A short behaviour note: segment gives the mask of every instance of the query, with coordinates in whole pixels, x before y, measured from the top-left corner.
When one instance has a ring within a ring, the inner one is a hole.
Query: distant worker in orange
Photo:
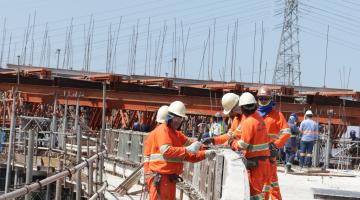
[[[175,200],[176,192],[176,183],[183,180],[179,175],[183,172],[183,161],[196,162],[200,161],[206,158],[213,159],[216,154],[215,150],[210,150],[200,151],[201,142],[191,142],[180,130],[181,125],[187,120],[185,105],[181,101],[176,101],[169,104],[167,117],[165,123],[162,123],[155,128],[149,136],[145,144],[150,148],[150,155],[146,149],[146,152],[149,157],[148,160],[148,169],[146,174],[150,199],[151,200]]]
[[[240,124],[240,128],[235,132],[239,132],[234,140],[230,140],[229,142],[233,150],[240,150],[244,155],[247,161],[246,164],[248,171],[250,190],[250,200],[260,200],[264,199],[264,192],[263,190],[264,186],[268,181],[270,164],[269,159],[270,152],[269,151],[268,138],[265,124],[262,118],[257,111],[257,106],[255,98],[251,93],[245,92],[240,97],[239,104],[241,107],[241,111],[244,117]]]
[[[154,130],[148,134],[144,143],[144,149],[143,156],[144,168],[145,182],[148,186],[149,176],[145,176],[151,172],[149,168],[149,164],[151,152],[151,141],[154,140],[153,138],[158,127],[160,127],[161,124],[166,124],[166,121],[168,113],[168,107],[167,105],[163,105],[158,109],[156,117],[156,122],[158,123]]]
[[[233,93],[226,93],[222,98],[222,105],[224,109],[223,112],[225,115],[229,115],[232,119],[232,121],[231,126],[227,132],[227,134],[224,134],[220,136],[212,137],[208,138],[204,138],[203,143],[204,144],[209,144],[211,143],[217,145],[226,143],[230,138],[233,138],[236,130],[240,124],[242,118],[241,111],[239,104],[239,96]]]
[[[258,89],[257,95],[259,107],[258,108],[258,112],[265,122],[269,138],[270,153],[271,155],[270,162],[271,174],[269,182],[264,188],[265,194],[265,199],[269,199],[270,195],[272,200],[282,200],[277,174],[276,156],[278,152],[278,149],[283,147],[291,135],[291,131],[285,118],[282,113],[274,109],[274,103],[272,97],[272,91],[267,86],[263,86]]]

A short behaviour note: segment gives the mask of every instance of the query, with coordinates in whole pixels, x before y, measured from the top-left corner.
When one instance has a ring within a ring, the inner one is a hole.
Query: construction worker
[[[286,156],[285,159],[286,165],[286,169],[285,167],[286,172],[291,172],[293,171],[291,168],[295,157],[297,145],[297,136],[298,136],[300,132],[298,127],[297,126],[297,120],[298,118],[296,113],[292,113],[289,117],[288,122],[289,128],[290,126],[291,134],[290,139],[286,142],[285,147],[285,152]]]
[[[209,144],[211,143],[217,145],[227,143],[227,142],[230,138],[234,137],[234,134],[240,124],[241,120],[242,120],[241,109],[239,105],[239,96],[233,93],[226,93],[222,98],[222,105],[224,109],[223,112],[225,115],[229,115],[232,119],[233,118],[230,129],[226,132],[228,133],[220,136],[214,137],[205,138],[203,141],[203,144]]]
[[[183,161],[196,162],[200,161],[206,158],[211,159],[215,158],[216,152],[212,150],[199,151],[201,143],[197,141],[191,141],[179,130],[181,126],[187,118],[186,113],[186,109],[183,103],[179,101],[174,101],[168,108],[168,113],[165,122],[158,125],[150,134],[145,144],[151,149],[146,151],[147,156],[149,156],[148,163],[148,168],[146,176],[148,177],[147,182],[150,200],[175,200],[176,192],[176,183],[183,180],[179,177],[183,170]]]
[[[360,158],[359,160],[360,152],[360,138],[358,137],[356,137],[356,132],[355,130],[351,130],[350,132],[350,136],[351,140],[349,152],[350,156],[352,157],[350,167],[351,165],[352,169],[356,169],[356,165],[359,165],[360,163]]]
[[[301,122],[300,127],[300,131],[302,135],[301,137],[300,146],[300,168],[303,168],[305,164],[305,166],[310,168],[312,165],[312,155],[314,144],[318,139],[319,135],[318,128],[318,124],[313,120],[312,119],[313,114],[311,110],[307,110],[304,117],[305,119]]]
[[[158,109],[156,117],[157,126],[153,131],[149,133],[145,141],[144,142],[144,150],[143,154],[144,160],[143,158],[144,166],[145,183],[148,184],[149,178],[150,177],[145,175],[150,173],[149,167],[149,164],[151,152],[151,141],[154,140],[153,137],[154,136],[156,131],[155,131],[161,124],[165,124],[166,122],[167,117],[168,113],[168,106],[164,105]]]
[[[272,99],[272,91],[267,86],[263,86],[258,89],[257,93],[259,106],[257,111],[264,120],[269,138],[270,154],[270,171],[271,173],[269,183],[268,182],[264,188],[265,194],[265,199],[270,199],[270,195],[272,200],[282,200],[277,174],[277,169],[276,156],[278,153],[278,149],[283,147],[288,139],[290,138],[291,132],[289,128],[288,124],[285,118],[282,113],[274,109],[274,103]]]
[[[219,111],[214,115],[213,122],[210,127],[210,137],[222,135],[227,132],[227,126],[223,120],[222,116]]]
[[[269,151],[268,138],[266,128],[264,121],[257,111],[256,113],[257,107],[255,97],[251,93],[245,92],[240,97],[239,104],[244,117],[240,124],[241,128],[235,132],[239,132],[234,140],[230,140],[229,142],[233,150],[241,150],[245,157],[247,161],[247,166],[249,179],[250,191],[250,200],[264,199],[264,186],[268,181],[270,164],[269,159],[270,152]]]

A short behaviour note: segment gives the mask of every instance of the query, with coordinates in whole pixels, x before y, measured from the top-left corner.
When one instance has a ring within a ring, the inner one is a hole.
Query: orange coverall
[[[205,159],[205,151],[199,151],[198,153],[194,154],[187,152],[185,146],[189,145],[191,142],[182,132],[176,131],[164,124],[160,124],[149,134],[144,144],[144,171],[147,177],[146,180],[149,192],[150,200],[158,200],[158,194],[161,200],[175,200],[176,192],[176,183],[170,179],[170,175],[178,175],[182,173],[183,169],[183,161],[196,162]],[[154,183],[154,178],[156,174],[161,174],[160,187],[160,194],[158,193]]]
[[[236,116],[235,117],[232,122],[231,125],[230,129],[228,130],[227,134],[225,134],[218,136],[214,137],[214,144],[217,145],[226,143],[231,136],[231,135],[236,134],[236,130],[238,129],[241,122],[244,117],[242,117],[244,116],[240,114]]]
[[[269,138],[269,143],[274,143],[277,148],[282,148],[291,135],[291,131],[285,118],[281,112],[273,110],[266,115],[265,114],[264,120],[268,134]],[[277,172],[276,157],[272,157],[270,160],[270,169],[271,175],[269,181],[264,188],[265,194],[265,199],[269,199],[271,195],[271,200],[280,200],[282,199],[279,185],[278,181]]]
[[[245,118],[241,123],[241,128],[238,130],[236,135],[237,137],[232,144],[232,148],[238,150],[242,150],[246,159],[250,160],[258,158],[258,166],[248,170],[249,181],[250,187],[250,199],[263,199],[264,195],[263,190],[264,186],[268,180],[269,174],[270,163],[268,158],[270,154],[269,151],[268,138],[265,123],[257,111],[255,113]]]

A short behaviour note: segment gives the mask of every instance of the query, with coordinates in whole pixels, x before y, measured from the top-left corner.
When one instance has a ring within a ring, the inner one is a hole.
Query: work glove
[[[205,158],[208,158],[206,159],[211,160],[215,158],[216,154],[216,150],[205,150]]]
[[[186,147],[186,150],[191,153],[197,153],[199,151],[201,144],[201,142],[197,141],[195,142],[190,145]]]
[[[213,144],[214,144],[214,139],[215,138],[209,137],[202,139],[202,144],[206,145]]]

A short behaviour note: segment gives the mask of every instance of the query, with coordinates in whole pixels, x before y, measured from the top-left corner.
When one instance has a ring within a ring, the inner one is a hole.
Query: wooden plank
[[[214,183],[213,195],[213,199],[211,200],[220,200],[221,196],[222,188],[223,172],[224,162],[224,156],[222,155],[218,155],[216,158],[215,166],[214,167],[214,171],[215,175],[213,185]]]

